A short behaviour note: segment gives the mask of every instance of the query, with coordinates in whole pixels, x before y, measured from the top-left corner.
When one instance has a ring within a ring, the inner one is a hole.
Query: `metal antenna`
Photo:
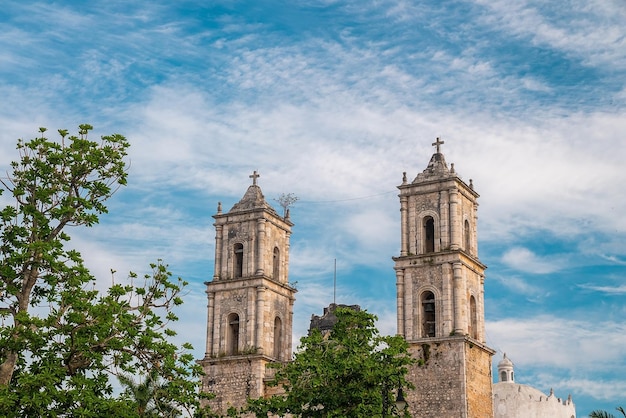
[[[337,266],[337,261],[335,257],[334,262],[334,272],[333,291],[333,304],[336,304],[336,284]]]

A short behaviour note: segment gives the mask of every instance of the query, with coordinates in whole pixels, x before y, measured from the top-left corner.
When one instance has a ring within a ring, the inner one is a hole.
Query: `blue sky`
[[[395,333],[395,277],[391,257],[399,254],[399,185],[405,170],[410,179],[427,166],[435,137],[443,137],[446,160],[479,191],[479,257],[488,267],[485,287],[487,344],[515,361],[517,381],[564,398],[571,392],[580,418],[593,409],[626,405],[626,245],[625,141],[626,123],[626,6],[622,0],[569,0],[565,2],[490,0],[458,1],[347,0],[273,1],[97,1],[5,2],[0,14],[0,166],[16,158],[15,139],[36,137],[38,127],[74,129],[80,122],[95,125],[95,135],[122,133],[132,141],[130,184],[110,201],[110,212],[95,229],[74,231],[74,241],[105,288],[111,271],[144,271],[157,257],[166,260],[174,274],[192,282],[181,312],[180,337],[193,343],[200,358],[204,351],[206,303],[202,282],[212,278],[214,249],[213,218],[219,200],[228,209],[244,195],[252,170],[261,172],[259,182],[268,201],[288,192],[301,198],[291,212],[294,223],[289,280],[298,282],[294,337],[306,332],[311,314],[319,314],[332,300],[333,264],[337,259],[337,302],[357,303],[380,317],[379,326],[384,333]]]

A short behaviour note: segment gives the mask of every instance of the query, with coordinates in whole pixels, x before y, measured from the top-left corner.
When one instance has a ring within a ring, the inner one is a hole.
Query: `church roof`
[[[533,400],[547,399],[549,395],[546,395],[539,390],[528,385],[511,382],[498,382],[493,385],[493,393],[502,398],[509,396],[519,396],[524,399]]]
[[[562,404],[566,405],[573,404],[571,395],[565,400],[556,397],[552,388],[550,389],[550,393],[547,395],[532,386],[511,382],[499,382],[494,384],[493,385],[493,390],[494,396],[501,399],[517,397],[526,401],[534,402],[538,401],[555,400]]]
[[[235,212],[246,211],[256,209],[265,209],[271,212],[275,213],[274,208],[266,202],[266,201],[260,187],[255,184],[249,186],[246,192],[240,201],[233,206],[229,212],[230,213]]]
[[[423,172],[418,174],[412,183],[417,183],[423,181],[430,180],[436,178],[448,177],[455,172],[449,169],[446,163],[444,155],[440,153],[433,154],[427,167]]]
[[[228,213],[250,211],[250,210],[261,209],[266,210],[277,216],[277,213],[273,207],[267,203],[261,189],[257,184],[257,178],[261,176],[256,171],[248,177],[252,178],[253,184],[249,186],[246,192],[239,202],[234,205]]]
[[[441,151],[441,145],[445,143],[439,138],[437,138],[436,142],[431,145],[436,146],[436,151],[432,156],[427,167],[423,171],[422,173],[419,173],[412,183],[414,184],[428,181],[457,176],[454,169],[454,165],[453,163],[449,169],[443,154]]]
[[[312,315],[311,318],[309,330],[309,334],[311,334],[312,330],[315,329],[321,330],[322,334],[330,333],[335,324],[337,323],[338,319],[335,312],[338,307],[351,309],[355,311],[359,311],[361,310],[359,305],[350,305],[331,303],[328,308],[324,308],[324,312],[322,316]]]

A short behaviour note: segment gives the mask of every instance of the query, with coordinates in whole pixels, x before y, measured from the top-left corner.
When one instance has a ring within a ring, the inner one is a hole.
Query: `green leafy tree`
[[[122,396],[126,398],[136,406],[136,412],[139,417],[176,417],[180,415],[176,408],[170,402],[167,395],[167,381],[160,378],[159,373],[157,369],[152,369],[137,383],[132,376],[125,374],[121,374],[117,377],[124,388]]]
[[[589,415],[589,418],[615,418],[615,416],[606,411],[600,410],[594,410],[596,411],[592,411]],[[619,407],[615,408],[626,418],[626,411],[621,407]]]
[[[301,339],[301,344],[292,362],[278,366],[271,385],[282,385],[284,394],[265,399],[249,400],[249,410],[259,417],[267,417],[268,412],[282,416],[289,414],[298,417],[376,417],[409,416],[407,411],[398,411],[395,405],[397,390],[401,388],[412,388],[411,384],[405,380],[408,365],[414,362],[407,350],[409,344],[400,336],[381,336],[375,326],[376,316],[366,312],[340,307],[334,312],[338,320],[328,336],[315,329],[309,335]]]
[[[195,363],[188,344],[179,347],[168,340],[177,333],[168,326],[178,319],[171,309],[183,302],[180,295],[186,283],[180,279],[174,280],[161,260],[151,265],[151,272],[141,277],[131,273],[128,281],[113,285],[103,294],[94,288],[95,279],[86,268],[79,252],[69,246],[70,237],[66,232],[69,226],[93,226],[106,211],[105,201],[121,186],[126,185],[127,175],[124,159],[129,144],[122,135],[103,136],[99,142],[88,139],[89,125],[80,125],[78,136],[68,136],[67,130],[59,130],[60,140],[55,142],[44,137],[45,128],[40,128],[41,137],[28,141],[18,141],[19,160],[11,164],[12,172],[2,182],[4,190],[11,193],[14,202],[0,211],[0,314],[2,322],[0,329],[0,417],[27,416],[137,416],[136,404],[113,393],[112,376],[118,374],[145,375],[153,372],[167,382],[163,396],[178,410],[193,411],[198,405],[199,368]]]

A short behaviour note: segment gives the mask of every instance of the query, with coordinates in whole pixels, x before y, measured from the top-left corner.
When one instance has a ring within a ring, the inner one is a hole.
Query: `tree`
[[[161,379],[157,369],[151,369],[146,376],[144,376],[138,384],[131,375],[121,374],[117,377],[125,389],[122,396],[128,398],[136,407],[136,412],[139,417],[160,417],[167,416],[174,417],[179,416],[178,412],[174,406],[170,403],[167,397],[167,382]]]
[[[335,312],[337,321],[329,335],[323,335],[318,329],[313,329],[309,336],[304,336],[292,362],[277,366],[276,374],[271,384],[284,388],[284,394],[250,401],[248,409],[259,417],[267,417],[268,412],[282,416],[289,414],[298,417],[377,417],[408,416],[408,412],[395,410],[396,393],[399,388],[413,388],[405,379],[408,365],[414,362],[407,350],[409,344],[400,336],[381,336],[375,326],[376,317],[368,312],[338,307]]]
[[[289,208],[296,203],[299,199],[295,194],[291,193],[286,193],[288,194],[283,193],[276,199],[275,199],[283,209],[283,216],[286,218],[289,212]]]
[[[189,343],[179,347],[168,340],[176,334],[168,325],[178,319],[171,309],[182,303],[180,294],[186,283],[180,279],[172,280],[166,265],[159,261],[151,265],[151,272],[141,277],[131,272],[128,282],[115,284],[101,294],[94,286],[96,280],[86,268],[79,252],[69,246],[70,236],[64,231],[71,226],[91,226],[99,222],[99,216],[107,212],[105,202],[127,179],[125,157],[129,143],[122,135],[103,136],[99,142],[88,140],[89,125],[80,125],[78,136],[68,136],[67,130],[59,130],[60,142],[51,141],[44,137],[45,128],[40,128],[41,136],[29,141],[18,140],[19,161],[11,163],[12,172],[1,183],[15,201],[0,211],[0,315],[3,323],[0,329],[0,416],[136,416],[136,405],[127,399],[114,397],[110,376],[123,373],[144,375],[153,371],[167,382],[166,398],[179,410],[191,410],[198,405],[198,376],[201,370],[194,362]]]
[[[592,411],[589,415],[589,418],[614,418],[616,417],[612,414],[611,414],[606,411],[598,410],[594,410],[596,411]],[[616,409],[626,418],[626,410],[625,410],[621,407],[617,407]]]

